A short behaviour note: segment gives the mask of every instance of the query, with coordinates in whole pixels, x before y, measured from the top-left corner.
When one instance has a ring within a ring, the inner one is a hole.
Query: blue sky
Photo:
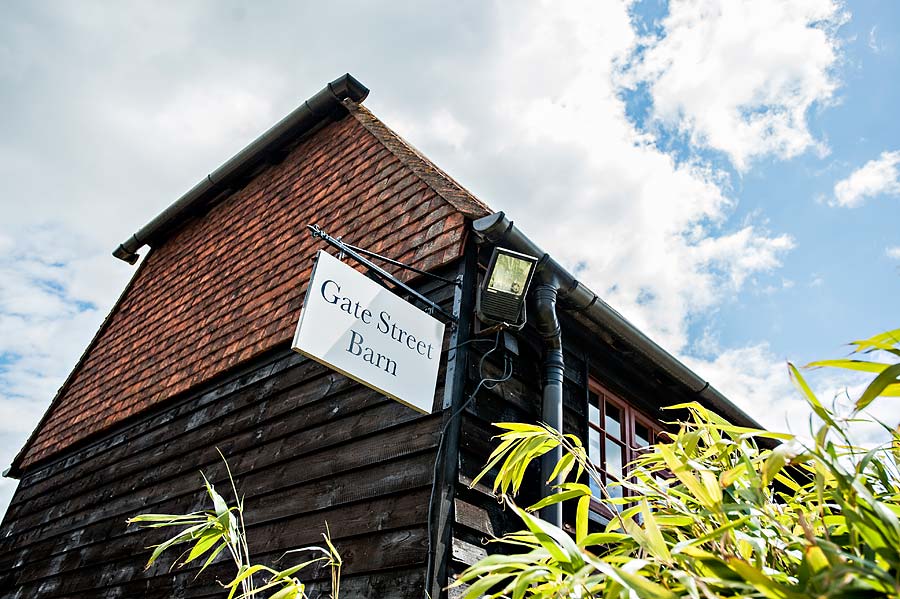
[[[10,463],[134,270],[109,255],[114,247],[212,170],[337,75],[350,71],[373,90],[365,105],[492,207],[509,213],[522,228],[639,327],[769,427],[803,431],[808,413],[787,380],[785,359],[801,362],[846,354],[846,342],[897,326],[896,299],[900,294],[900,128],[896,114],[900,101],[900,4],[892,1],[783,0],[599,0],[521,3],[514,11],[500,2],[355,4],[247,3],[200,1],[178,3],[11,3],[0,29],[0,211],[0,464]],[[824,398],[857,391],[861,379],[819,372],[814,382]],[[14,481],[0,479],[0,510],[14,491]]]
[[[840,29],[843,57],[838,68],[842,82],[834,104],[810,112],[810,128],[818,138],[827,140],[830,152],[826,158],[805,154],[789,161],[768,160],[736,182],[736,190],[744,200],[735,215],[739,217],[756,209],[764,209],[773,229],[791,231],[798,245],[785,260],[779,275],[796,283],[793,287],[761,302],[746,297],[724,307],[719,317],[723,342],[735,343],[754,338],[765,339],[795,360],[813,359],[823,352],[835,351],[837,343],[897,326],[897,299],[900,295],[900,261],[886,254],[886,248],[900,245],[899,208],[896,197],[873,197],[856,210],[828,206],[836,182],[887,150],[900,148],[900,119],[896,118],[900,97],[900,87],[892,73],[900,73],[900,4],[889,2],[862,2],[849,5],[853,17]],[[818,279],[821,285],[809,286]]]
[[[733,196],[739,200],[730,218],[734,222],[762,215],[771,230],[790,232],[796,245],[783,259],[779,269],[760,278],[759,285],[729,298],[713,311],[691,323],[691,337],[696,339],[711,328],[725,347],[765,341],[789,359],[800,362],[820,358],[824,352],[840,352],[839,342],[895,327],[897,299],[900,288],[900,261],[887,250],[900,242],[896,219],[900,214],[895,199],[878,193],[857,210],[832,207],[835,183],[885,151],[900,148],[900,119],[891,118],[900,102],[900,87],[889,74],[900,72],[900,4],[887,2],[860,2],[841,5],[847,13],[834,39],[841,54],[833,69],[840,86],[832,99],[807,112],[808,126],[814,137],[827,143],[827,156],[808,151],[789,159],[764,157],[745,172],[738,171],[723,152],[695,147],[676,131],[664,130],[658,134],[660,145],[678,157],[700,156],[728,174]],[[637,29],[662,36],[669,4],[661,0],[645,0],[631,8]],[[623,94],[634,124],[645,129],[654,101],[646,86]]]

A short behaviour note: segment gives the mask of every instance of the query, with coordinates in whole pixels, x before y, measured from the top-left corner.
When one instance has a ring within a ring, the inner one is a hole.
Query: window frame
[[[635,428],[638,423],[648,431],[648,446],[653,444],[664,429],[661,423],[608,389],[593,377],[589,375],[587,390],[587,422],[586,427],[587,435],[586,444],[589,460],[601,473],[604,483],[619,482],[621,477],[608,471],[607,443],[611,442],[622,448],[621,478],[629,478],[628,466],[638,455],[641,449],[636,443]],[[619,425],[620,435],[616,437],[607,432],[606,424],[607,414],[607,405],[614,406],[620,413]],[[615,515],[609,507],[592,498],[591,511],[594,516],[609,519]],[[599,464],[591,454],[591,441],[592,431],[599,432],[599,445],[600,459]],[[632,495],[627,490],[617,486],[626,497]],[[599,416],[597,422],[592,418],[595,413]],[[598,404],[593,404],[595,396]]]

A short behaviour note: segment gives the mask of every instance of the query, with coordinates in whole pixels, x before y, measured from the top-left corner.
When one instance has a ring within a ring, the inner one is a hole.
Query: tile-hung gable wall
[[[289,350],[315,251],[325,246],[304,228],[312,222],[347,241],[452,278],[459,274],[468,218],[483,216],[488,210],[360,106],[350,104],[349,115],[296,142],[281,162],[263,167],[243,187],[155,245],[47,414],[25,452],[20,483],[0,529],[0,597],[219,597],[231,573],[227,562],[217,563],[196,580],[196,568],[170,572],[168,559],[144,571],[149,545],[160,542],[167,531],[142,531],[124,521],[137,513],[186,513],[207,507],[198,472],[203,471],[222,491],[229,485],[217,449],[226,454],[246,502],[252,553],[260,563],[274,563],[287,550],[320,542],[326,521],[346,561],[343,591],[348,596],[408,599],[422,597],[428,549],[426,521],[442,415],[420,414]],[[455,288],[418,279],[410,282],[450,311]],[[327,571],[312,571],[303,578],[322,591]],[[444,368],[440,369],[435,397],[439,406],[444,397]]]
[[[290,338],[317,243],[304,228],[314,222],[333,235],[427,270],[460,256],[465,217],[486,215],[487,209],[414,151],[361,106],[348,104],[351,116],[330,125],[295,146],[282,163],[269,166],[244,187],[178,231],[148,255],[125,294],[71,376],[27,448],[20,465],[25,469],[55,452],[210,379]]]

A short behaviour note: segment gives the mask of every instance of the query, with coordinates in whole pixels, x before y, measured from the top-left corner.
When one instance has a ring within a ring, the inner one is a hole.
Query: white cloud
[[[507,210],[524,230],[569,267],[579,266],[579,277],[672,352],[680,352],[689,345],[687,322],[747,285],[752,274],[772,272],[795,243],[788,234],[772,234],[753,219],[736,229],[727,222],[735,204],[723,174],[702,163],[676,160],[656,146],[653,135],[639,129],[629,119],[617,80],[619,67],[640,41],[633,28],[627,2],[586,2],[548,8],[544,4],[505,15],[495,36],[498,46],[485,63],[464,65],[465,77],[484,82],[487,88],[505,91],[492,103],[469,111],[461,104],[453,119],[469,124],[473,133],[457,151],[429,140],[411,140],[462,181],[475,181],[483,187],[473,190],[495,208]],[[426,113],[420,116],[418,129],[426,128],[432,116]],[[400,125],[401,134],[412,135]]]
[[[626,83],[648,82],[653,101],[653,115],[660,123],[689,135],[693,143],[724,152],[738,170],[745,171],[754,158],[770,155],[783,159],[795,156],[812,147],[823,153],[827,148],[808,131],[807,114],[814,105],[829,102],[837,86],[832,71],[838,59],[838,42],[834,31],[847,18],[836,0],[808,0],[789,2],[778,0],[671,0],[668,15],[662,21],[663,34],[659,37],[645,40],[646,48],[632,69],[626,71]]]
[[[887,248],[885,252],[887,257],[892,258],[890,259],[900,260],[900,246],[892,246]]]
[[[0,232],[0,471],[9,464],[37,423],[51,400],[109,310],[112,302],[133,270],[114,260],[84,236],[65,226],[33,226],[16,234]],[[0,510],[4,509],[14,487],[11,481],[0,481]]]
[[[896,196],[900,195],[900,151],[885,151],[876,159],[871,160],[861,167],[852,172],[848,177],[835,184],[833,205],[849,208],[859,207],[866,199],[882,195]]]
[[[872,52],[876,54],[881,54],[882,48],[879,44],[877,38],[877,26],[873,26],[869,31],[868,40],[868,46]]]

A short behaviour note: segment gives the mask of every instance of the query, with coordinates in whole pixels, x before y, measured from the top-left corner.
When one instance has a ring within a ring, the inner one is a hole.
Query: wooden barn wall
[[[286,550],[320,542],[326,521],[345,561],[342,597],[422,598],[427,547],[426,522],[441,414],[422,415],[284,347],[154,412],[138,416],[105,437],[24,474],[0,529],[0,598],[123,597],[224,597],[217,580],[226,581],[233,575],[232,565],[221,558],[195,581],[196,567],[170,570],[173,554],[144,571],[149,545],[159,542],[172,531],[149,531],[126,525],[126,519],[140,513],[184,513],[208,508],[208,498],[201,489],[201,470],[224,493],[229,485],[217,448],[227,456],[241,493],[245,494],[251,552],[258,562],[274,564]],[[432,284],[421,287],[448,308],[453,304],[453,287],[430,291]],[[328,572],[319,569],[302,577],[321,587]],[[444,398],[442,368],[435,400],[439,410]]]
[[[482,389],[465,410],[460,435],[459,468],[454,500],[454,526],[448,579],[451,583],[455,576],[489,552],[501,550],[498,544],[486,544],[485,541],[522,528],[521,522],[492,495],[491,490],[496,468],[472,488],[472,480],[481,472],[497,442],[492,438],[500,432],[492,423],[508,421],[536,423],[540,421],[543,351],[541,339],[529,325],[524,330],[515,334],[519,351],[518,356],[511,356],[515,366],[511,379],[489,390]],[[567,315],[561,313],[565,368],[564,391],[564,432],[578,435],[587,443],[587,383],[590,375],[624,399],[653,416],[660,417],[659,407],[687,398],[667,396],[667,390],[657,381],[652,381],[632,363],[628,356],[604,343]],[[476,342],[469,353],[466,397],[474,390],[482,376],[478,369],[480,359],[493,343]],[[516,500],[519,506],[531,505],[539,499],[541,477],[536,463]],[[493,378],[502,376],[503,368],[502,352],[488,358],[484,374]],[[566,524],[571,525],[575,514],[570,510],[563,513]],[[449,593],[450,598],[464,595],[465,586]]]
[[[542,360],[541,345],[528,328],[517,336],[519,356],[511,356],[514,365],[512,378],[492,389],[481,389],[464,413],[461,431],[459,458],[459,472],[454,503],[454,527],[450,579],[488,553],[485,540],[522,527],[510,510],[504,508],[491,493],[492,472],[471,488],[472,480],[480,473],[497,442],[491,438],[500,432],[492,423],[509,421],[534,423],[540,421]],[[564,432],[586,436],[586,364],[583,351],[571,341],[566,342],[564,336],[566,375],[564,383]],[[470,355],[466,394],[472,393],[482,376],[478,368],[481,357],[492,347],[492,343],[478,343]],[[535,467],[517,498],[518,505],[527,506],[539,500],[540,472]],[[502,352],[489,356],[484,367],[484,374],[492,378],[502,376],[504,366]],[[454,592],[450,597],[462,594]]]

